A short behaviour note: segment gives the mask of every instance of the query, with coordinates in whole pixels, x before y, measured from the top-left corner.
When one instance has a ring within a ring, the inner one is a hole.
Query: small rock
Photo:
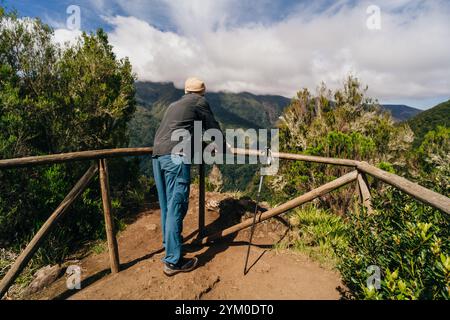
[[[157,229],[157,225],[155,224],[150,224],[146,226],[146,229],[150,231],[156,231]]]
[[[48,286],[54,282],[60,276],[62,271],[62,266],[58,265],[51,266],[49,265],[38,270],[34,276],[34,280],[30,284],[25,291],[26,295],[32,294],[37,292]]]
[[[206,205],[208,208],[215,209],[219,207],[219,202],[215,200],[211,200],[207,201]]]

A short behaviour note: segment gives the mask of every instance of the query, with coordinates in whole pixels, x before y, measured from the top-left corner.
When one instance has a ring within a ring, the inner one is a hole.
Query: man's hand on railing
[[[213,142],[207,147],[211,152],[213,154],[234,154],[234,152],[232,146],[228,143],[224,141],[224,142],[221,149],[215,142]]]
[[[225,152],[223,153],[228,154],[234,154],[232,146],[227,142],[225,142]]]

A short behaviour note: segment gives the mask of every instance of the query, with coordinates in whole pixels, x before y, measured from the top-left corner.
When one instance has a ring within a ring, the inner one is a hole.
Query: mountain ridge
[[[223,112],[223,118],[232,117],[234,115],[229,114],[230,110],[224,110],[223,105],[232,108],[231,113],[234,114],[235,119],[228,119],[236,121],[242,122],[244,128],[248,128],[252,124],[259,128],[261,124],[270,124],[266,121],[250,121],[241,117],[236,118],[242,111],[235,108],[241,108],[245,105],[237,105],[238,103],[249,102],[248,100],[253,100],[261,104],[269,119],[258,119],[261,120],[268,120],[272,124],[274,124],[283,110],[280,105],[287,106],[292,99],[279,95],[264,94],[260,95],[245,91],[235,93],[227,91],[218,91],[216,92],[207,92],[206,97],[210,102],[212,110],[219,112],[218,119]],[[178,99],[184,94],[184,90],[176,87],[173,82],[164,82],[136,81],[137,98],[138,104],[148,108],[152,108],[151,104],[158,102],[160,107],[163,104],[169,104]],[[423,112],[423,110],[402,104],[380,104],[383,109],[391,113],[394,119],[399,122],[406,121]],[[233,105],[229,105],[223,101],[225,96],[234,101]],[[151,112],[158,116],[158,112]],[[271,107],[276,106],[275,111]],[[251,117],[255,114],[249,114]]]
[[[399,122],[408,120],[409,119],[423,112],[423,110],[401,104],[381,104],[382,108],[387,111],[389,111],[395,120]]]
[[[411,128],[415,134],[415,138],[414,145],[418,146],[423,140],[426,134],[430,131],[436,129],[437,126],[443,126],[450,127],[450,100],[437,105],[421,113],[410,119],[406,122]]]
[[[216,118],[224,128],[240,128],[247,129],[252,128],[257,129],[274,127],[276,123],[283,111],[290,103],[292,99],[278,95],[257,95],[246,91],[235,93],[224,91],[217,92],[207,92],[206,97]],[[135,83],[136,91],[137,109],[134,116],[129,125],[130,140],[130,146],[135,146],[152,145],[155,132],[164,113],[169,104],[181,98],[184,94],[184,90],[175,87],[174,82],[161,82],[137,81]],[[397,122],[404,122],[421,113],[421,110],[404,105],[385,104],[387,105],[381,105],[383,109],[389,111]]]
[[[292,99],[276,95],[258,95],[247,92],[234,93],[221,91],[223,92],[207,92],[206,97],[216,118],[224,129],[233,128],[241,128],[245,130],[251,128],[273,128],[284,110],[290,103]],[[129,125],[130,147],[152,146],[154,136],[165,111],[169,104],[184,96],[184,90],[176,88],[172,82],[159,83],[155,82],[135,82],[136,90],[137,109]],[[227,166],[221,168],[223,175],[233,181],[233,187],[244,188],[254,174],[255,168],[247,168],[245,165],[231,167]],[[396,105],[388,104],[381,107],[391,113],[397,122],[405,122],[409,124],[408,120],[421,115],[422,110],[403,105]],[[151,176],[151,164],[146,160],[141,163],[142,171]],[[413,127],[414,123],[409,125]]]
[[[274,124],[285,107],[290,103],[291,99],[278,95],[256,95],[249,92],[232,93],[224,91],[218,92],[207,92],[206,97],[210,104],[212,110],[219,122],[233,128],[240,127],[245,129],[250,128],[265,128]],[[153,82],[136,82],[136,95],[138,104],[148,110],[158,119],[162,118],[162,112],[170,103],[179,99],[184,94],[184,90],[176,88],[172,82],[157,83]]]

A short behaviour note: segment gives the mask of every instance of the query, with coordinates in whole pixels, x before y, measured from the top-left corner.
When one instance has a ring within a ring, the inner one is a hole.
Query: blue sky
[[[111,30],[111,26],[102,19],[102,16],[120,15],[124,16],[131,15],[140,19],[146,20],[159,29],[166,31],[177,31],[177,26],[172,23],[166,5],[166,1],[150,0],[145,1],[137,0],[123,1],[69,0],[49,0],[45,1],[33,0],[4,0],[5,4],[11,8],[16,8],[21,16],[26,16],[31,17],[38,16],[45,22],[54,27],[60,26],[67,19],[66,8],[71,5],[78,5],[82,9],[83,15],[83,20],[82,29],[85,31],[91,31],[100,27],[106,30]],[[295,0],[284,0],[274,1],[258,0],[258,2],[252,1],[244,1],[239,5],[243,8],[239,13],[239,15],[234,17],[237,21],[233,21],[235,24],[253,22],[263,23],[267,24],[282,20],[287,17],[293,9],[300,6],[303,1]],[[254,15],[255,5],[259,6],[258,15]],[[320,4],[323,6],[326,2]]]
[[[179,87],[187,76],[196,75],[205,79],[209,89],[216,91],[248,91],[260,94],[279,94],[292,97],[300,88],[307,87],[313,91],[322,80],[331,88],[340,87],[345,76],[352,73],[369,86],[369,94],[384,103],[405,104],[420,108],[427,108],[450,98],[450,1],[438,0],[378,0],[370,1],[338,0],[295,1],[247,0],[80,0],[69,1],[5,0],[4,5],[16,8],[21,16],[39,17],[55,29],[55,42],[73,41],[80,32],[66,29],[67,6],[78,5],[81,10],[81,30],[92,31],[100,27],[106,30],[118,57],[129,56],[139,80],[172,81]],[[372,30],[366,25],[373,12],[367,12],[370,5],[376,5],[380,10],[380,29]]]

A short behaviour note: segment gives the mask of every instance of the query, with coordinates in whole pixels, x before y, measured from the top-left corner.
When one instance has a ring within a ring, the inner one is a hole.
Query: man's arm
[[[203,126],[204,130],[213,129],[217,129],[223,132],[221,129],[219,124],[215,118],[212,112],[208,102],[207,103],[206,99],[201,99],[197,105],[195,111],[197,115],[197,118],[202,121]]]
[[[219,124],[215,118],[212,112],[209,104],[206,99],[201,99],[196,107],[196,111],[198,119],[202,121],[204,131],[205,130],[212,129],[216,129],[222,131],[223,143],[223,149],[224,153],[231,153],[231,146],[226,142],[226,138],[224,133]]]

